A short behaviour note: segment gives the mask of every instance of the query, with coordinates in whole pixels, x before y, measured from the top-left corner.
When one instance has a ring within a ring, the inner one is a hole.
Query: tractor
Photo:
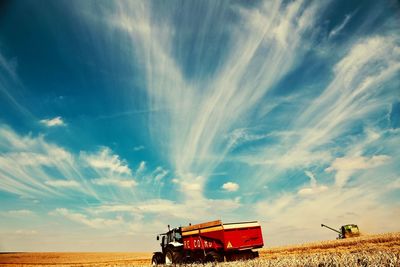
[[[220,220],[182,227],[171,229],[168,224],[168,232],[157,235],[157,240],[161,240],[161,252],[153,252],[152,265],[167,264],[165,265],[199,262],[221,262],[225,260],[229,261],[250,259],[258,257],[258,252],[252,250],[263,247],[263,240],[260,223],[254,221],[250,222],[226,223],[223,224]]]

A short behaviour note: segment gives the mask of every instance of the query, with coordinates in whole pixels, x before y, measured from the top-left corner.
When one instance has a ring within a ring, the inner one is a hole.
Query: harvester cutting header
[[[223,223],[219,220],[209,222],[170,229],[168,225],[168,232],[157,235],[157,240],[161,239],[161,246],[162,252],[154,252],[152,260],[152,265],[165,264],[175,264],[197,262],[216,262],[237,260],[250,259],[258,257],[258,252],[252,250],[263,247],[263,238],[260,224],[255,221],[249,222],[227,223]]]

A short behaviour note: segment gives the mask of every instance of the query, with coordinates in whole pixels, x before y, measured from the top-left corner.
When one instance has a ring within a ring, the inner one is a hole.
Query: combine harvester
[[[223,224],[220,220],[171,229],[168,225],[168,232],[157,235],[157,241],[162,237],[161,246],[162,252],[154,252],[152,259],[152,265],[164,264],[168,265],[175,264],[199,262],[221,262],[225,260],[229,261],[251,259],[258,257],[258,252],[252,250],[263,247],[263,238],[260,224],[257,222],[249,222],[227,223]]]
[[[321,227],[325,227],[329,229],[338,233],[338,235],[337,239],[343,239],[347,238],[356,237],[360,236],[360,234],[358,226],[354,224],[350,224],[344,225],[340,227],[340,231],[323,224],[321,224]]]

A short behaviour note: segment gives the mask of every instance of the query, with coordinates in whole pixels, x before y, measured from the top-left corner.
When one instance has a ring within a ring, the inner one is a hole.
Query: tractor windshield
[[[180,233],[177,231],[175,231],[175,240],[179,242],[180,242],[182,237]]]

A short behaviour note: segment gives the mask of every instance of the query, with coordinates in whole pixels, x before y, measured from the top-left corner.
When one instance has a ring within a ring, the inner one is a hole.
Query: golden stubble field
[[[387,233],[389,234],[367,235],[356,238],[341,240],[336,240],[273,248],[260,250],[260,258],[255,260],[240,262],[231,262],[217,264],[220,266],[235,266],[239,267],[262,266],[316,266],[320,267],[335,266],[400,266],[400,233]],[[6,253],[0,254],[0,266],[96,266],[102,267],[117,266],[149,266],[152,253],[63,253],[53,252],[51,253]],[[216,266],[212,264],[206,264],[204,265],[191,265],[194,266]]]

